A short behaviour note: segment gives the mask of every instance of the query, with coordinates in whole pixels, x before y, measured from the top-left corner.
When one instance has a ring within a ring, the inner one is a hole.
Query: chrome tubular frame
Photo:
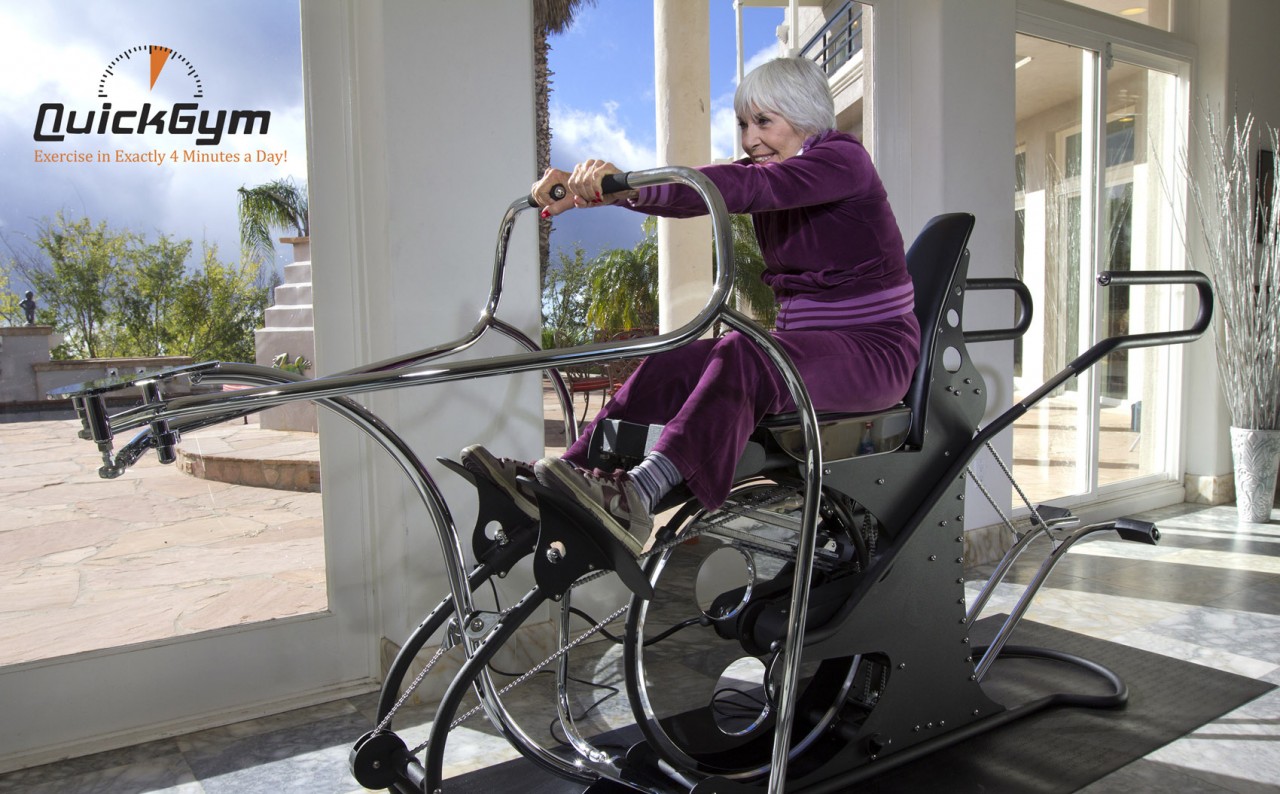
[[[430,514],[443,550],[455,617],[462,620],[476,611],[467,578],[461,541],[449,509],[434,479],[418,457],[401,437],[374,414],[353,401],[341,398],[317,401],[321,405],[346,419],[373,439],[401,468]],[[524,731],[503,705],[487,668],[479,677],[483,694],[480,700],[489,721],[513,746],[526,748],[526,755],[554,773],[576,772],[575,768],[546,750]],[[201,377],[204,382],[233,384],[255,383],[270,384],[299,377],[275,368],[244,364],[225,364]],[[472,655],[479,641],[460,631],[465,654]]]
[[[770,772],[767,791],[771,794],[783,794],[798,690],[804,632],[804,617],[807,613],[817,536],[818,513],[821,497],[823,467],[816,414],[807,390],[793,362],[769,334],[744,315],[732,309],[725,309],[725,321],[761,347],[781,373],[797,407],[806,449],[804,464],[805,496],[798,539],[789,613],[792,617],[782,650],[783,672],[778,698]]]
[[[409,479],[436,527],[456,620],[475,613],[462,544],[445,500],[424,464],[396,432],[350,397],[357,394],[540,370],[548,374],[564,412],[567,439],[574,440],[578,434],[570,392],[558,370],[570,365],[646,356],[674,349],[700,338],[721,316],[761,344],[779,367],[806,419],[806,436],[816,448],[816,426],[810,401],[797,372],[766,332],[725,305],[735,277],[728,211],[714,185],[697,171],[677,166],[628,173],[628,186],[635,188],[675,182],[692,188],[707,206],[712,223],[717,271],[707,303],[694,318],[676,330],[652,337],[599,343],[545,351],[517,329],[496,317],[503,285],[510,238],[517,216],[532,207],[525,196],[510,203],[500,224],[489,295],[476,324],[457,340],[311,380],[278,369],[247,364],[213,364],[193,376],[193,381],[252,386],[238,391],[155,399],[106,417],[103,401],[79,400],[87,415],[86,425],[95,422],[108,438],[96,438],[104,456],[103,476],[116,476],[156,444],[155,429],[162,426],[179,434],[289,403],[310,400],[352,422],[392,457]],[[484,712],[497,729],[528,757],[553,772],[584,780],[595,776],[588,769],[617,770],[614,761],[582,740],[567,713],[567,703],[560,706],[566,731],[584,758],[576,763],[555,756],[526,734],[504,709],[487,669],[479,675]],[[440,362],[472,347],[490,327],[517,342],[523,352],[472,360]],[[803,583],[798,576],[793,602],[805,607],[818,502],[814,497],[811,508],[805,508],[810,528],[801,547],[809,550]],[[794,702],[801,632],[794,629],[787,642],[790,676],[784,676],[782,695],[786,703]],[[119,450],[113,463],[109,449],[114,435],[140,428],[144,430]],[[786,731],[781,731],[777,742],[783,759],[772,791],[780,791],[785,774]],[[461,632],[465,652],[471,657],[482,640]],[[562,606],[562,628],[567,632],[568,598]],[[820,462],[815,458],[808,468],[816,475]],[[809,492],[821,493],[816,479]]]

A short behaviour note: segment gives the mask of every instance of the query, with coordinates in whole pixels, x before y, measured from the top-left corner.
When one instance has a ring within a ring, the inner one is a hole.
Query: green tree
[[[199,359],[213,359],[227,361],[253,361],[255,356],[254,330],[262,326],[270,291],[262,282],[259,263],[245,262],[235,265],[218,260],[216,246],[210,245],[204,248],[202,267],[186,278],[177,297],[175,308],[184,321],[177,330],[181,335],[178,344],[184,354]]]
[[[585,259],[585,253],[579,244],[575,244],[571,256],[559,250],[559,266],[543,272],[542,298],[543,320],[542,347],[546,349],[571,346],[591,341],[591,333],[586,321],[586,289],[590,274],[590,264]]]
[[[251,188],[238,188],[239,200],[238,211],[242,249],[247,257],[256,255],[265,261],[272,261],[275,251],[272,235],[272,228],[294,228],[298,237],[309,237],[309,218],[308,195],[305,185],[300,187],[290,178],[277,180]]]
[[[234,265],[219,261],[216,247],[206,247],[199,267],[187,268],[193,244],[188,240],[178,241],[163,235],[154,243],[127,231],[111,230],[104,221],[96,224],[86,219],[71,221],[60,215],[41,224],[34,242],[37,253],[17,260],[17,267],[39,296],[39,321],[53,326],[66,340],[52,352],[55,359],[173,355],[240,361],[254,360],[254,329],[261,327],[272,284],[264,279],[265,270],[254,260]]]
[[[587,323],[607,335],[626,330],[658,327],[658,259],[656,218],[648,217],[643,224],[644,238],[632,249],[614,249],[603,252],[593,261],[591,277],[587,289]]]
[[[755,235],[750,215],[732,215],[731,220],[735,266],[734,285],[731,306],[745,310],[766,326],[772,326],[776,319],[778,306],[773,290],[761,280],[766,266]]]
[[[133,241],[131,233],[111,231],[103,221],[94,226],[88,219],[68,220],[60,213],[52,220],[45,220],[38,228],[34,244],[47,260],[44,267],[30,263],[21,267],[27,280],[40,299],[39,320],[54,326],[64,336],[64,342],[53,351],[55,358],[93,358],[112,355],[111,347],[116,328],[113,319],[113,296],[120,292],[119,275],[127,269],[128,250]]]
[[[656,327],[658,323],[658,267],[656,221],[651,217],[644,222],[644,239],[632,249],[615,249],[603,252],[593,261],[593,269],[587,292],[587,322],[605,334],[636,328]],[[736,215],[731,218],[735,267],[735,276],[730,306],[746,309],[765,325],[772,325],[776,318],[777,308],[774,292],[760,279],[766,266],[756,240],[750,215]]]
[[[157,242],[134,246],[127,254],[128,272],[116,281],[117,293],[114,297],[117,311],[118,335],[116,349],[120,355],[152,356],[171,355],[178,349],[184,321],[178,310],[178,299],[186,277],[185,266],[192,249],[191,240],[175,241],[162,234]]]
[[[10,279],[14,270],[14,264],[11,260],[9,263],[0,262],[0,315],[9,325],[25,325],[26,321],[20,306],[21,297],[16,293],[11,291]]]

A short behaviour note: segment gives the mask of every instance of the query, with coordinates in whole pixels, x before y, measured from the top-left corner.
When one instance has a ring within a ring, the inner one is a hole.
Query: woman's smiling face
[[[791,124],[779,114],[767,111],[754,110],[747,118],[738,118],[743,151],[757,164],[772,162],[780,162],[798,153],[803,145],[805,137],[793,128]]]

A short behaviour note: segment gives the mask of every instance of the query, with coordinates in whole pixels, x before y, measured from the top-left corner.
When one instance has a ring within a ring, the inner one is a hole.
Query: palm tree
[[[537,159],[535,176],[540,175],[550,166],[551,135],[549,117],[550,72],[547,57],[550,48],[548,36],[563,32],[572,24],[575,13],[584,5],[594,5],[596,0],[534,0],[533,6],[534,20],[534,67],[536,155]],[[545,275],[550,262],[550,242],[551,221],[545,220],[539,224],[539,245],[540,283],[545,283]]]
[[[271,232],[273,228],[294,228],[298,237],[309,237],[308,198],[306,186],[299,186],[290,178],[277,180],[251,188],[238,188],[240,199],[238,208],[242,249],[248,254],[255,254],[268,261],[272,259],[275,251]]]
[[[620,331],[639,329],[656,328],[658,324],[658,262],[656,220],[650,216],[643,221],[644,239],[631,249],[614,249],[603,252],[594,260],[586,292],[587,322],[605,336],[611,336]]]
[[[761,279],[766,266],[756,238],[750,215],[732,215],[731,220],[735,266],[735,275],[731,305],[740,309],[745,303],[745,310],[766,326],[771,326],[776,319],[778,309],[775,294]]]
[[[587,322],[606,336],[625,330],[655,328],[658,324],[658,265],[656,219],[650,216],[643,223],[645,237],[632,249],[615,249],[604,251],[593,261],[586,291]],[[776,320],[777,306],[774,293],[761,279],[765,266],[749,215],[735,215],[731,218],[735,274],[730,306],[742,307],[767,327]]]

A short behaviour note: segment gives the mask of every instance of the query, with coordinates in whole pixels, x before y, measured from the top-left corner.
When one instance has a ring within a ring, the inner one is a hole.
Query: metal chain
[[[1010,470],[996,451],[989,440],[985,445],[1017,493],[1029,510],[1034,522],[1038,524],[1046,536],[1050,537],[1048,525],[1039,514],[1037,509],[1031,502],[1014,478]]]
[[[386,730],[400,708],[406,703],[442,656],[454,646],[450,643],[442,642],[435,653],[397,701],[391,708],[386,716],[376,728],[374,732],[382,732]]]
[[[966,467],[966,472],[976,486],[999,516],[1002,522],[1016,538],[1020,539],[1021,536],[1011,521],[1005,514],[989,492],[984,484],[974,471],[970,467]]]
[[[1001,470],[1030,512],[1034,524],[1039,526],[1041,532],[1053,540],[1052,534],[1036,508],[1016,481],[1008,467],[989,441],[985,445]],[[1023,537],[1011,520],[1000,507],[989,492],[982,481],[971,467],[966,467],[966,472],[991,506],[998,514],[1002,522],[1019,541]]]
[[[495,694],[495,698],[499,698],[523,683],[549,665],[590,637],[601,631],[604,627],[618,618],[629,609],[630,604],[625,604],[610,615],[601,621],[505,686]],[[453,730],[483,709],[483,704],[478,704],[468,711],[450,723],[449,730]],[[415,755],[426,749],[430,743],[428,739],[413,749],[410,753]]]

